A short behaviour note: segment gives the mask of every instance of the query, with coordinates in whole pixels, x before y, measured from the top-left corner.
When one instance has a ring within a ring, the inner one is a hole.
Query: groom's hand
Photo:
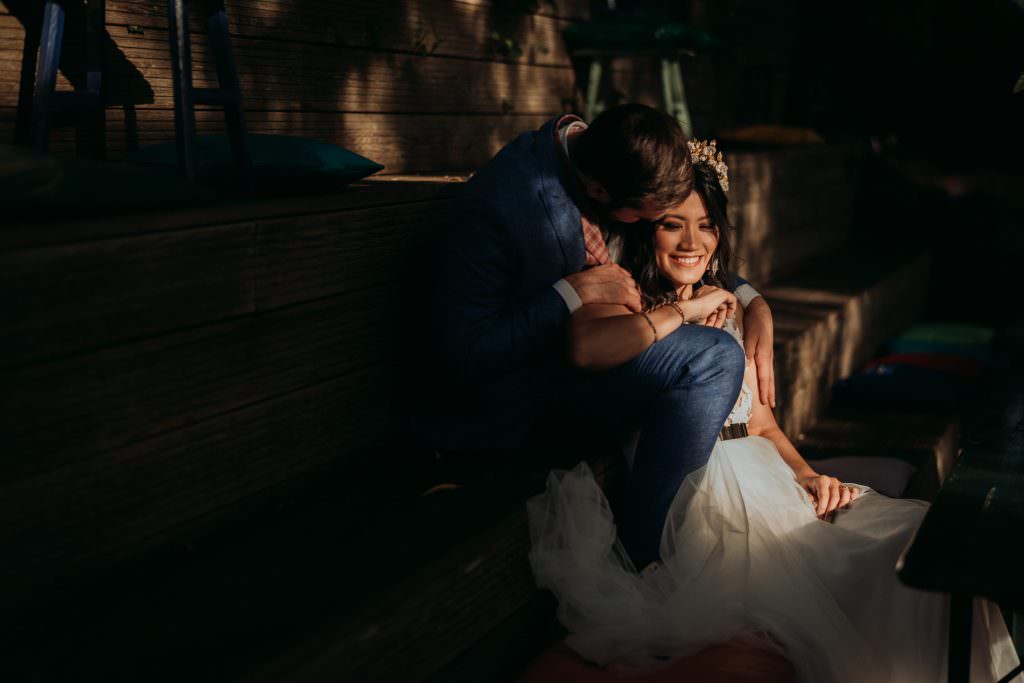
[[[752,301],[744,312],[744,346],[748,360],[753,359],[756,365],[757,378],[759,386],[759,396],[761,403],[776,407],[773,347],[774,343],[773,334],[773,322],[771,312],[763,297],[759,296]]]
[[[563,278],[573,287],[583,304],[599,303],[623,305],[635,312],[641,310],[641,300],[639,288],[627,270],[615,264],[606,264],[592,267]]]

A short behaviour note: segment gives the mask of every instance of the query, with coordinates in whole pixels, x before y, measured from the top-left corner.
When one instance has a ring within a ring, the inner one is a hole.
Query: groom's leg
[[[593,373],[572,373],[557,390],[559,408],[589,418],[617,421],[630,417],[641,427],[641,436],[627,486],[625,518],[619,525],[620,537],[638,569],[658,558],[661,535],[669,507],[685,476],[706,463],[722,425],[735,403],[742,382],[744,363],[743,350],[731,336],[719,330],[701,326],[685,326],[654,344],[633,361],[608,371]]]

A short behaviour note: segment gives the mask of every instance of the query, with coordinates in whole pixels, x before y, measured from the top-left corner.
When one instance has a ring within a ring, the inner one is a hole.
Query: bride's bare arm
[[[800,454],[778,425],[769,406],[754,399],[748,431],[751,435],[764,437],[773,442],[780,456],[794,472],[798,483],[810,494],[818,516],[822,518],[829,517],[835,509],[845,506],[858,496],[856,489],[842,485],[838,479],[817,473]],[[748,361],[744,381],[755,396],[758,394],[757,371],[753,363]],[[737,314],[737,322],[741,325],[742,313]]]
[[[577,310],[570,318],[567,336],[568,356],[572,365],[589,370],[604,370],[625,363],[639,355],[657,340],[663,339],[679,328],[685,322],[706,322],[720,327],[727,313],[735,309],[736,299],[732,293],[707,284],[691,297],[688,290],[684,290],[685,297],[674,305],[666,305],[645,314],[631,312],[623,305],[587,304]]]
[[[624,305],[588,304],[580,308],[571,316],[568,326],[567,343],[569,360],[574,366],[589,370],[604,370],[625,363],[639,355],[655,341],[655,333],[650,324],[657,330],[657,338],[661,339],[675,331],[682,323],[682,318],[672,307],[666,306],[646,314],[652,323],[647,322],[642,314],[630,312]]]
[[[766,438],[773,442],[782,458],[794,472],[798,478],[818,475],[814,470],[799,453],[795,447],[779,427],[770,407],[755,398],[748,428],[749,434]],[[745,373],[744,381],[754,396],[758,397],[758,385],[757,372],[754,363],[748,361]]]

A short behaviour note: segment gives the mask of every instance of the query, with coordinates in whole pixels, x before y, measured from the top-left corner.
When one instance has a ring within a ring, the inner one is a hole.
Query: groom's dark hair
[[[654,108],[639,104],[626,104],[603,111],[580,135],[573,149],[573,162],[580,171],[603,186],[609,195],[611,208],[628,207],[639,208],[647,201],[665,209],[684,201],[693,188],[693,174],[686,135],[676,119]]]

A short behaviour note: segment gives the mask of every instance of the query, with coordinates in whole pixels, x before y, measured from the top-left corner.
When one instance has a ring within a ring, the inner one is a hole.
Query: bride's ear
[[[588,197],[601,204],[605,204],[609,203],[610,199],[609,195],[605,187],[600,182],[584,176],[582,178],[585,192]]]

